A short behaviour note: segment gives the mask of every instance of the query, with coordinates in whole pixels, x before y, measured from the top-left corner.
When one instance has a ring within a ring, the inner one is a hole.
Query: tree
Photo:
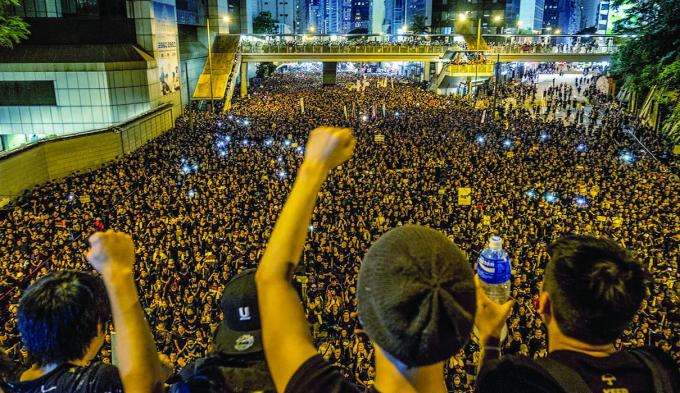
[[[614,32],[634,36],[621,45],[613,58],[611,76],[628,86],[641,92],[642,97],[649,92],[654,85],[658,88],[656,95],[659,103],[671,112],[665,123],[663,129],[667,137],[676,143],[680,143],[680,61],[680,0],[613,0],[612,7],[628,7],[625,17],[615,23]]]
[[[648,0],[644,1],[630,0],[613,0],[613,7],[630,7],[627,11],[625,16],[615,24],[614,29],[615,33],[634,35],[634,37],[623,44],[619,49],[614,57],[612,67],[612,76],[637,88],[648,89],[652,86],[661,82],[660,75],[664,68],[680,58],[680,2],[676,0]]]
[[[7,47],[12,48],[22,40],[27,38],[30,33],[28,29],[28,24],[19,17],[8,14],[8,11],[11,6],[20,6],[19,0],[0,0],[0,47]]]
[[[411,25],[410,29],[413,34],[424,34],[429,32],[430,28],[427,24],[427,17],[421,14],[419,14],[414,16],[414,20],[412,25]]]
[[[254,34],[276,34],[278,29],[278,21],[274,19],[271,13],[267,11],[263,11],[258,14],[253,20],[253,30]]]

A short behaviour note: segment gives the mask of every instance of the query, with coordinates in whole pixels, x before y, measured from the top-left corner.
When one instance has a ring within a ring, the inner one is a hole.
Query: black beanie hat
[[[370,247],[365,257],[358,276],[358,302],[359,318],[370,339],[385,351],[410,367],[427,366],[447,359],[457,352],[467,343],[473,324],[476,307],[476,300],[472,269],[462,251],[443,234],[430,228],[412,225],[394,228],[382,236]]]

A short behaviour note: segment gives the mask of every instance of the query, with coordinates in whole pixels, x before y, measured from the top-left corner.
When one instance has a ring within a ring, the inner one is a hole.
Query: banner
[[[386,115],[386,107],[384,102],[382,105],[382,109],[383,117],[387,116]]]
[[[179,65],[177,51],[177,23],[174,5],[153,1],[154,20],[156,25],[156,59],[158,69],[162,95],[166,95],[174,92],[180,90],[180,78]]]
[[[345,119],[348,120],[349,118],[347,109],[346,104],[343,108]]]
[[[485,120],[486,115],[486,111],[485,109],[482,113],[481,122],[479,123],[483,124]]]
[[[304,104],[304,100],[301,96],[300,101],[301,113],[304,114],[305,112]]]
[[[466,206],[471,205],[472,201],[471,194],[471,188],[464,187],[460,187],[459,189],[458,187],[458,205],[464,205]]]
[[[384,143],[385,141],[385,136],[382,134],[376,134],[374,137],[374,141],[377,143]]]

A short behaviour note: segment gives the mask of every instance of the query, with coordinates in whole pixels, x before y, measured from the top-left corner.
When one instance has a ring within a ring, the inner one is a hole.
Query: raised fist
[[[349,159],[352,155],[356,142],[352,134],[351,129],[347,128],[323,127],[319,127],[311,131],[309,139],[307,143],[304,161],[309,164],[320,165],[326,170],[330,170],[340,165]]]
[[[92,267],[100,273],[105,279],[120,273],[131,273],[134,262],[135,255],[133,242],[130,236],[124,233],[110,230],[106,232],[97,232],[88,238],[91,247],[86,256],[86,258]]]

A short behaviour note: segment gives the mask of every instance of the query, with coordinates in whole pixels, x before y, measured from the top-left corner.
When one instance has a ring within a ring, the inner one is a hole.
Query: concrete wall
[[[31,146],[0,156],[0,207],[4,200],[11,199],[19,195],[24,191],[43,182],[62,178],[75,173],[93,169],[105,163],[132,152],[174,126],[172,105],[164,105],[149,113],[110,129],[74,135],[51,140],[43,140]]]

